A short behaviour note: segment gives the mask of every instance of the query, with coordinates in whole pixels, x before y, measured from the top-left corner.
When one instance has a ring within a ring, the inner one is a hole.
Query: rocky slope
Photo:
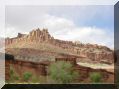
[[[109,48],[108,47],[95,44],[83,44],[78,42],[66,41],[56,39],[50,35],[47,29],[40,30],[39,28],[37,29],[36,29],[32,31],[28,34],[24,34],[18,33],[18,36],[14,38],[6,38],[5,41],[6,49],[11,48],[18,48],[20,49],[25,48],[30,49],[28,48],[39,50],[52,52],[61,53],[72,55],[80,56],[84,57],[81,59],[80,57],[79,60],[88,60],[92,62],[99,62],[103,61],[106,62],[113,63],[114,59],[113,55],[113,51]],[[7,53],[7,50],[6,51]]]

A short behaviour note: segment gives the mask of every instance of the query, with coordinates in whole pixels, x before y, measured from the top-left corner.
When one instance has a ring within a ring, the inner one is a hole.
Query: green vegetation
[[[27,82],[28,82],[28,80],[32,77],[32,73],[28,72],[25,72],[23,75],[23,80]]]
[[[102,78],[102,75],[101,74],[97,72],[94,72],[90,74],[90,78],[93,83],[100,83]]]
[[[13,67],[10,65],[10,79],[13,83],[14,80],[19,80],[19,76],[18,75],[15,71]]]
[[[59,61],[60,62],[56,62],[51,65],[50,64],[49,71],[49,75],[51,78],[52,79],[56,82],[54,83],[63,83],[64,84],[74,82],[72,81],[80,75],[75,71],[73,71],[73,67],[72,66],[69,62]]]
[[[40,76],[34,75],[30,72],[28,71],[22,73],[22,75],[18,75],[13,66],[11,64],[10,69],[10,80],[5,82],[9,83],[21,83],[19,82],[24,83],[44,83],[42,84],[47,83],[56,83],[60,84],[75,83],[81,83],[82,81],[76,79],[79,78],[80,78],[80,74],[76,71],[72,68],[74,68],[71,64],[70,62],[62,61],[57,61],[59,62],[55,62],[50,65],[48,69],[48,74],[49,72],[48,76],[44,76],[38,75]],[[102,78],[102,74],[98,72],[93,72],[87,77],[89,77],[88,80],[90,77],[90,81],[88,82],[97,83],[101,83],[103,81]],[[85,83],[85,82],[86,81],[82,82]]]
[[[46,76],[40,76],[38,77],[34,75],[31,74],[33,73],[26,71],[28,72],[24,72],[20,78],[20,75],[18,75],[12,65],[10,65],[10,79],[5,82],[8,83],[18,83],[23,82],[21,83],[25,82],[26,84],[26,82],[37,83],[46,83]]]

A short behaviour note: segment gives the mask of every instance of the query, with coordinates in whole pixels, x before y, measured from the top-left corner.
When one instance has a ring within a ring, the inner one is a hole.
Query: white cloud
[[[47,14],[46,14],[44,15],[43,15],[36,27],[44,28],[48,28],[49,31],[52,36],[54,36],[54,38],[65,40],[80,41],[83,43],[91,43],[96,44],[105,45],[109,47],[113,48],[114,43],[113,42],[114,40],[113,33],[107,31],[109,30],[101,28],[93,27],[80,27],[76,26],[74,22],[72,20],[61,17],[58,17]],[[6,35],[9,36],[17,36],[15,35],[19,32],[26,33],[26,30],[22,30],[22,31],[13,27],[7,27],[7,30]],[[31,30],[30,28],[29,31]]]
[[[69,40],[76,41],[78,40],[84,43],[92,43],[96,44],[105,45],[109,47],[113,48],[114,43],[113,42],[114,40],[113,33],[107,31],[109,30],[101,28],[93,27],[80,27],[76,26],[74,22],[68,19],[64,18],[58,17],[47,15],[46,15],[43,22],[43,26],[48,28],[50,32],[54,37],[58,39]]]
[[[68,31],[73,28],[75,27],[74,23],[70,20],[63,18],[49,15],[44,15],[44,19],[41,20],[43,20],[40,25],[40,27],[44,28],[42,27],[48,28],[51,33],[54,34],[60,34],[61,33],[62,35],[62,32],[65,34],[64,32],[68,30]],[[67,30],[67,28],[68,28],[68,29]]]
[[[14,27],[6,27],[5,37],[6,36],[7,37],[16,36],[17,32]]]
[[[11,37],[16,37],[18,33],[22,33],[27,34],[29,33],[24,30],[20,30],[19,28],[11,26],[9,26],[5,28],[5,35],[2,37],[8,37],[13,38]]]
[[[80,41],[84,43],[91,43],[96,44],[105,45],[109,47],[113,48],[113,44],[114,46],[113,42],[113,38],[114,38],[112,33],[107,33],[105,29],[102,29],[94,27],[76,27],[73,29],[66,32],[68,33],[66,33],[63,35],[64,34],[58,35],[55,36],[58,38],[67,40]]]

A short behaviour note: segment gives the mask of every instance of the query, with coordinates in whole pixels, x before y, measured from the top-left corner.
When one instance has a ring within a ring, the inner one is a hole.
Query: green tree
[[[15,71],[12,65],[10,65],[10,81],[12,81],[19,80],[19,76],[18,75]]]
[[[101,82],[102,76],[101,74],[97,72],[94,72],[90,74],[90,78],[93,83],[97,83]]]
[[[67,83],[71,83],[77,76],[78,78],[79,73],[78,75],[78,72],[74,71],[72,66],[70,62],[61,61],[57,61],[59,62],[56,62],[50,65],[49,70],[49,75],[51,78],[52,79],[57,83],[62,83],[66,84]]]
[[[23,79],[24,81],[28,81],[32,76],[32,73],[28,72],[25,72],[23,75]]]

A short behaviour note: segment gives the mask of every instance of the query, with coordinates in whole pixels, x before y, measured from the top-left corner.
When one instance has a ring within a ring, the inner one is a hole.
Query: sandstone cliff
[[[55,46],[53,50],[53,48],[49,51],[54,51],[58,49],[59,50],[61,49],[63,51],[67,51],[69,53],[81,56],[90,60],[93,61],[99,62],[104,61],[111,63],[113,63],[114,59],[113,55],[113,51],[107,47],[98,45],[96,44],[83,44],[79,42],[66,41],[55,39],[50,35],[47,29],[40,30],[39,28],[30,32],[28,33],[30,34],[24,34],[18,33],[18,36],[14,38],[6,38],[5,41],[6,48],[14,48],[16,46],[17,48],[21,47],[22,48],[21,44],[22,45],[25,45],[25,47],[30,47],[34,45],[37,45],[34,48],[38,46],[40,46],[40,44],[45,43],[43,44],[48,44],[54,46]],[[47,46],[46,48],[44,45],[44,49],[48,50],[52,47],[51,46]],[[30,46],[26,45],[29,44]],[[42,49],[41,47],[40,49]]]

